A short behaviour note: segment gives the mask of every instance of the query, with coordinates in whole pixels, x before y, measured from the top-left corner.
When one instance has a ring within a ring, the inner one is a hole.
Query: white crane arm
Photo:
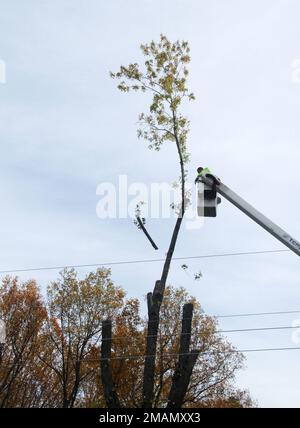
[[[222,182],[216,186],[217,192],[234,205],[267,231],[281,242],[287,247],[299,256],[300,256],[300,243],[290,235],[277,225],[270,220],[228,187]],[[202,181],[208,185],[212,185],[212,179],[203,176]]]

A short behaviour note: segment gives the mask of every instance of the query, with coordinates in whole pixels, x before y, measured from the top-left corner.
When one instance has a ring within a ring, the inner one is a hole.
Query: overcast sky
[[[130,0],[124,1],[68,0],[0,0],[0,59],[6,64],[6,83],[0,83],[0,195],[1,199],[0,222],[0,270],[157,258],[164,256],[173,220],[148,220],[148,227],[161,249],[155,253],[129,219],[102,220],[96,217],[97,184],[108,181],[117,184],[119,174],[127,174],[129,183],[172,182],[178,177],[175,148],[169,143],[160,153],[151,152],[136,137],[137,114],[147,108],[147,97],[137,94],[122,95],[109,78],[109,71],[132,61],[142,61],[139,43],[157,40],[161,32],[173,40],[186,39],[191,45],[190,86],[197,99],[184,110],[191,120],[191,131],[188,144],[191,155],[190,180],[194,179],[197,165],[207,165],[229,186],[296,238],[300,239],[299,208],[300,73],[298,69],[300,60],[300,4],[298,0],[209,0]],[[182,271],[179,261],[173,263],[169,280],[173,285],[186,287],[191,294],[197,297],[208,314],[224,314],[300,310],[300,267],[298,257],[290,252],[200,259],[188,263],[191,272],[202,270],[203,278],[198,283]],[[207,219],[201,229],[191,230],[183,226],[176,252],[177,257],[234,252],[285,249],[281,244],[223,199],[217,219]],[[289,351],[247,353],[247,368],[238,377],[239,386],[250,390],[261,406],[300,406],[299,350]],[[143,298],[160,274],[161,262],[113,266],[112,273],[114,281],[125,288],[129,296]],[[292,338],[292,330],[232,333],[227,336],[238,349],[300,346]],[[291,315],[220,319],[220,325],[223,329],[279,326],[289,326],[300,317],[300,313]],[[36,278],[42,287],[57,277],[58,271],[19,273],[21,279]],[[87,271],[80,268],[80,276]]]

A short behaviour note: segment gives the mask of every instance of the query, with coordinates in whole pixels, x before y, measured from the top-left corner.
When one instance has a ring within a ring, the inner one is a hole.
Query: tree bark
[[[101,354],[101,376],[104,394],[106,404],[108,408],[121,408],[120,402],[114,385],[112,374],[111,363],[111,356],[112,334],[112,324],[110,320],[107,320],[102,322],[102,331]]]
[[[199,353],[199,351],[195,350],[190,351],[191,332],[193,312],[193,304],[189,303],[184,305],[182,319],[182,328],[180,341],[179,356],[177,366],[174,373],[168,400],[167,408],[181,408],[189,385],[191,375]]]
[[[142,407],[147,408],[152,408],[153,397],[155,365],[155,359],[157,344],[157,336],[159,324],[159,312],[163,296],[163,290],[161,281],[156,281],[153,294],[151,292],[147,294],[148,316],[148,324],[147,339],[145,361],[144,369],[143,388],[143,402]]]

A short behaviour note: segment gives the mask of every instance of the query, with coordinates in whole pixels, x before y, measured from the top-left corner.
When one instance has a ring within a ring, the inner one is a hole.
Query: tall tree
[[[135,91],[150,92],[152,97],[148,114],[141,113],[139,117],[140,128],[138,130],[138,136],[146,140],[150,148],[158,151],[165,142],[172,142],[177,152],[180,171],[180,184],[181,196],[178,208],[178,214],[171,237],[160,279],[156,281],[153,292],[148,294],[148,331],[145,355],[143,394],[142,406],[146,408],[152,407],[154,396],[154,387],[155,367],[160,310],[171,262],[186,209],[187,201],[186,188],[187,164],[189,160],[189,154],[187,148],[187,138],[189,130],[189,120],[179,111],[184,99],[191,100],[195,99],[193,93],[188,90],[187,83],[188,70],[187,66],[190,61],[190,49],[187,41],[177,41],[173,43],[165,36],[161,35],[158,44],[153,41],[149,44],[140,45],[145,58],[143,70],[137,63],[132,63],[127,66],[121,66],[119,71],[111,74],[112,78],[121,79],[118,88],[124,92]]]
[[[29,281],[22,284],[15,278],[5,277],[0,288],[0,308],[1,318],[4,320],[6,328],[6,342],[3,348],[2,362],[0,366],[0,407],[31,407],[40,406],[42,402],[52,402],[48,396],[50,392],[45,381],[49,379],[49,374],[41,367],[37,355],[41,345],[39,338],[41,332],[47,316],[46,309],[39,292],[37,285],[35,281]]]
[[[64,269],[58,281],[52,283],[48,288],[48,320],[44,335],[45,350],[40,356],[41,361],[52,370],[56,376],[60,386],[61,407],[74,407],[82,382],[94,372],[95,368],[89,368],[85,361],[98,343],[101,336],[101,324],[104,319],[116,317],[123,303],[124,291],[114,285],[110,277],[110,269],[98,269],[95,273],[91,272],[84,279],[79,280],[76,272],[72,269]]]

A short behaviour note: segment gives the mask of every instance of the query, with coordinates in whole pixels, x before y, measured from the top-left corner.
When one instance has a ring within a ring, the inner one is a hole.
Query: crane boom
[[[254,221],[262,227],[286,246],[300,257],[300,243],[281,228],[270,220],[228,187],[222,182],[216,186],[217,192],[225,198],[243,212]],[[213,184],[212,179],[203,176],[202,180],[204,183],[211,186]]]

